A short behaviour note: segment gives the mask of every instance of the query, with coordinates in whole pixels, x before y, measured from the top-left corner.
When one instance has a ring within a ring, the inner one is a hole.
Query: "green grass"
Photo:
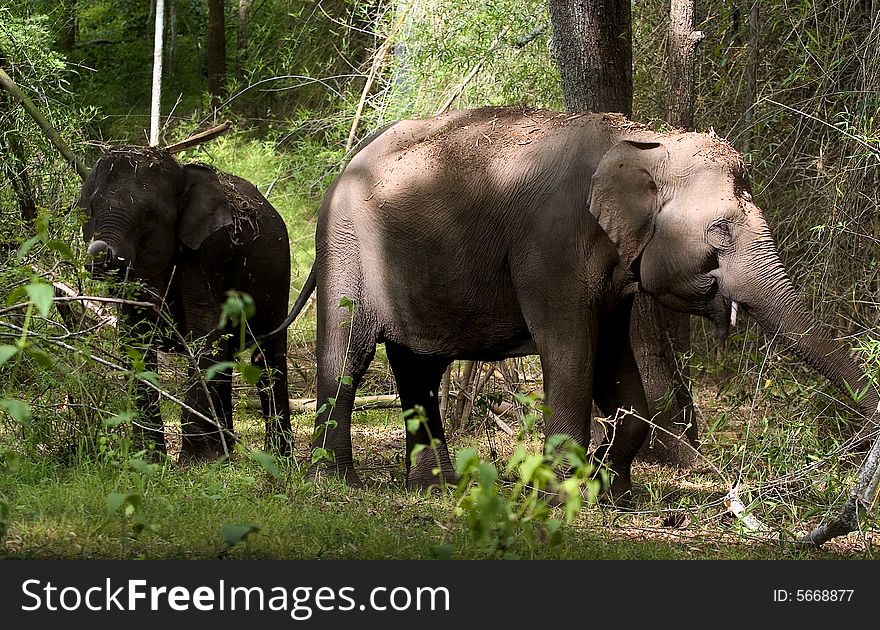
[[[9,504],[8,532],[0,544],[0,558],[101,558],[384,559],[430,559],[438,553],[456,559],[493,557],[492,551],[475,544],[467,518],[455,514],[453,493],[418,493],[402,488],[403,433],[397,410],[357,413],[354,438],[356,462],[366,487],[354,490],[333,479],[306,481],[302,474],[312,417],[309,412],[294,417],[297,435],[295,456],[278,461],[278,476],[242,451],[227,462],[180,467],[171,461],[151,472],[129,462],[124,440],[110,440],[111,450],[98,458],[80,457],[67,467],[48,459],[22,461],[20,468],[0,475],[0,496]],[[871,557],[871,550],[832,545],[821,551],[805,551],[764,538],[749,537],[737,520],[725,518],[717,499],[724,494],[704,469],[682,474],[643,465],[636,467],[636,503],[634,512],[618,512],[602,505],[587,505],[554,544],[549,544],[540,527],[522,531],[505,550],[525,559],[777,559]],[[258,418],[238,417],[244,444],[257,445],[261,436]],[[258,528],[238,545],[230,546],[222,541],[224,526],[250,526]],[[487,458],[485,438],[463,434],[452,441],[456,447],[477,446]],[[133,508],[108,511],[108,497],[133,494]],[[509,447],[496,435],[496,444],[503,452]],[[561,519],[560,507],[550,515]]]

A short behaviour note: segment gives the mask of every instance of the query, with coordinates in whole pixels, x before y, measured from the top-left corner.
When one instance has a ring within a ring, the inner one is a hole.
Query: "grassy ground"
[[[369,559],[450,557],[455,558],[496,558],[498,552],[476,544],[466,518],[455,516],[452,492],[427,494],[402,489],[402,426],[396,411],[360,412],[354,438],[357,464],[366,487],[353,490],[329,478],[307,483],[301,476],[301,463],[307,460],[311,413],[296,416],[297,439],[295,457],[279,462],[277,472],[241,452],[227,462],[181,468],[171,462],[152,471],[129,463],[122,447],[95,461],[81,461],[66,467],[50,462],[23,462],[18,471],[0,476],[0,493],[10,505],[9,530],[0,547],[0,558],[302,558]],[[633,512],[619,512],[602,505],[587,505],[572,525],[563,528],[561,538],[551,545],[539,529],[523,529],[504,551],[526,559],[748,559],[873,558],[878,549],[876,530],[834,541],[821,551],[803,551],[774,540],[774,532],[756,536],[727,514],[722,500],[726,491],[709,468],[678,471],[640,464],[635,469],[636,499]],[[454,439],[456,447],[477,445],[487,458],[486,436],[461,435]],[[254,417],[241,424],[244,442],[258,443],[261,431]],[[254,532],[236,544],[224,544],[223,537],[236,526],[254,527]],[[503,455],[514,443],[502,433],[493,435],[495,450]]]

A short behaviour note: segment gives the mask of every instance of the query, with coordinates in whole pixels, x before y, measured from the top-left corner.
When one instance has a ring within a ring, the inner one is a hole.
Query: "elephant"
[[[278,326],[288,312],[290,273],[290,244],[285,222],[268,200],[249,181],[202,164],[182,164],[170,153],[162,148],[119,146],[108,149],[96,162],[83,184],[78,203],[86,215],[82,231],[95,271],[115,273],[142,284],[138,297],[157,306],[153,309],[122,305],[123,320],[135,339],[143,342],[144,371],[157,371],[157,349],[183,351],[199,340],[198,368],[190,365],[190,383],[182,410],[181,462],[227,456],[234,441],[231,370],[218,362],[232,361],[242,340],[241,329],[230,322],[221,328],[221,313],[230,290],[249,294],[255,311],[247,320],[247,340],[259,340],[250,360],[262,370],[258,386],[265,423],[265,447],[281,454],[290,454],[291,430],[287,384],[286,335],[265,335]],[[135,429],[138,442],[156,453],[167,453],[158,393],[141,380],[135,393],[139,416]],[[170,320],[175,332],[160,333],[155,341],[157,323]],[[198,375],[213,366],[216,373],[204,382]]]
[[[510,107],[484,107],[394,123],[360,148],[328,189],[318,212],[315,262],[302,292],[317,290],[317,398],[322,404],[312,442],[333,451],[334,459],[322,466],[353,484],[360,482],[353,465],[350,423],[355,391],[379,344],[384,343],[403,409],[422,407],[427,420],[406,438],[406,485],[419,488],[456,481],[439,410],[438,389],[444,371],[454,359],[494,360],[529,354],[540,355],[546,407],[544,440],[561,433],[588,449],[592,402],[614,422],[593,454],[608,465],[612,480],[604,492],[611,501],[624,507],[632,498],[631,464],[649,431],[647,402],[628,333],[634,294],[643,291],[673,310],[708,318],[723,341],[737,313],[747,313],[843,392],[863,391],[857,402],[861,414],[870,419],[877,415],[878,396],[846,348],[810,313],[787,275],[762,210],[752,198],[745,162],[730,144],[713,133],[676,131],[660,133],[615,113],[566,113]],[[439,444],[432,448],[413,449],[434,439]]]

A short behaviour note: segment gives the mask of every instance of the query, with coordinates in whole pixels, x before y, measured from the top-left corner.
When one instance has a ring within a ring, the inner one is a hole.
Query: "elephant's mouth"
[[[103,240],[96,240],[91,242],[87,250],[91,258],[89,265],[89,270],[94,276],[111,278],[124,282],[137,278],[138,275],[133,267],[133,259],[122,255],[120,251],[111,244]]]
[[[709,318],[715,326],[716,331],[716,335],[720,343],[724,343],[728,336],[731,328],[736,326],[737,319],[740,306],[737,301],[727,299],[720,291],[716,291],[710,303],[709,312]]]

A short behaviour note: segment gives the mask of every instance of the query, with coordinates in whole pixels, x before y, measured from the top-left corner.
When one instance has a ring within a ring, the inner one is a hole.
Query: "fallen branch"
[[[204,143],[224,133],[231,128],[231,122],[227,121],[204,131],[192,135],[181,141],[165,147],[165,150],[172,154],[180,153],[184,150]]]
[[[752,514],[747,512],[747,508],[741,500],[739,496],[739,491],[741,487],[738,483],[736,486],[732,487],[724,499],[725,505],[728,511],[741,521],[749,530],[756,532],[767,532],[768,528],[762,523]]]
[[[831,520],[816,527],[807,535],[798,541],[798,545],[818,547],[831,539],[858,530],[860,522],[860,513],[869,513],[876,508],[880,486],[880,435],[875,440],[861,468],[858,482],[836,517]]]

